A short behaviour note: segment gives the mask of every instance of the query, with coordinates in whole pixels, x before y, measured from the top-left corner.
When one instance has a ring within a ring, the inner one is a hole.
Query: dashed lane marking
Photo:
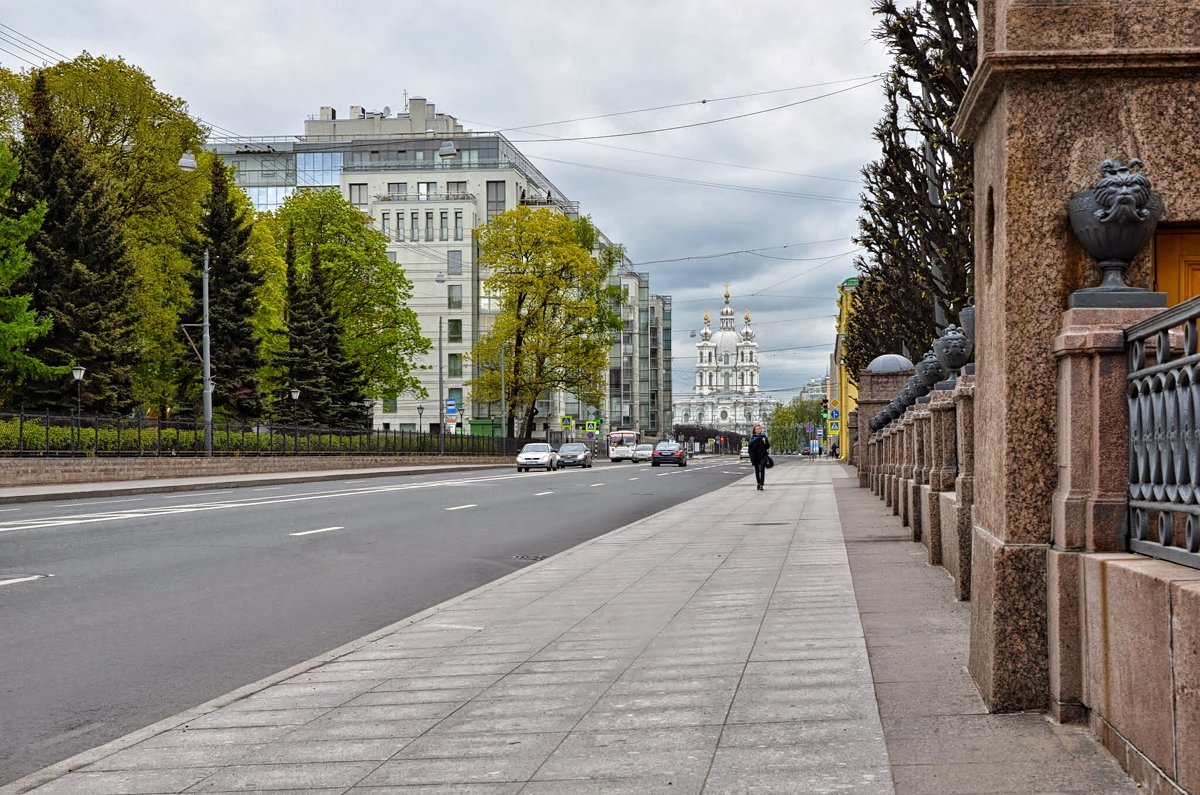
[[[478,507],[478,504],[466,504],[464,505],[456,506],[447,508],[444,510],[451,511],[460,510],[469,508]]]
[[[0,586],[15,584],[42,579],[53,575],[37,574],[34,575],[4,579],[0,580]]]
[[[322,533],[344,529],[344,526],[332,526],[330,527],[322,528],[311,530],[292,533],[288,534],[291,536],[304,536],[313,534]]]
[[[537,493],[533,496],[545,496],[550,495],[554,493],[553,491],[546,491],[544,492]]]

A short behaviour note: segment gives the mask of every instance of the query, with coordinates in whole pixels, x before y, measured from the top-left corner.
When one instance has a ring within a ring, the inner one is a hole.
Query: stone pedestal
[[[955,409],[952,391],[938,389],[931,392],[930,411],[930,470],[928,491],[922,505],[927,534],[928,560],[931,565],[943,565],[943,530],[941,493],[953,489],[957,468]]]
[[[954,392],[956,441],[958,470],[952,495],[948,492],[942,494],[943,518],[942,547],[942,564],[954,580],[956,598],[963,601],[970,599],[971,585],[972,509],[974,498],[974,418],[973,403],[975,375],[958,377]]]
[[[856,413],[857,427],[857,451],[854,456],[858,461],[865,460],[867,447],[874,435],[869,426],[869,422],[898,394],[915,370],[911,367],[891,372],[872,372],[869,368],[858,372],[858,393]],[[870,487],[869,473],[860,465],[858,474],[860,487]],[[878,460],[871,467],[878,470]]]
[[[1145,309],[1073,309],[1068,310],[1062,317],[1062,328],[1053,350],[1058,362],[1058,430],[1057,447],[1058,481],[1053,497],[1052,546],[1049,558],[1048,591],[1050,690],[1050,711],[1060,722],[1086,718],[1082,689],[1081,589],[1079,556],[1084,552],[1124,552],[1127,527],[1128,464],[1129,427],[1126,400],[1128,366],[1123,329],[1161,310]]]
[[[1195,102],[1200,64],[1200,34],[1195,3],[1172,0],[1150,3],[1099,2],[1095,0],[985,0],[979,4],[981,57],[955,124],[955,133],[974,142],[976,349],[977,353],[975,525],[972,552],[972,628],[970,668],[991,710],[1045,708],[1050,701],[1046,585],[1051,547],[1052,498],[1059,473],[1052,452],[1056,435],[1057,377],[1053,346],[1071,292],[1097,284],[1096,266],[1070,233],[1065,204],[1069,196],[1096,183],[1098,164],[1109,158],[1140,158],[1167,210],[1164,220],[1180,223],[1200,222],[1200,138],[1200,105]],[[1134,259],[1127,278],[1134,286],[1149,287],[1150,253],[1148,248]],[[1071,574],[1060,568],[1056,583]]]

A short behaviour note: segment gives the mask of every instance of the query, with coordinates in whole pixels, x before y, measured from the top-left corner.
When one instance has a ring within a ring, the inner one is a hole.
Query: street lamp
[[[445,413],[444,378],[443,335],[442,337],[443,316],[439,315],[438,322],[438,395],[439,417],[439,455],[445,455]],[[446,283],[446,274],[439,271],[435,276],[435,282],[440,285]]]
[[[424,408],[423,404],[418,404],[417,408],[417,412],[419,416],[418,428],[418,432],[421,433],[423,432],[423,416]]]
[[[213,424],[211,362],[209,312],[209,251],[206,246],[204,253],[202,277],[202,396],[204,431],[204,456],[211,457],[213,453]],[[185,152],[177,164],[182,171],[194,171],[198,165],[194,155]]]
[[[86,371],[84,367],[77,364],[71,368],[70,372],[76,384],[77,390],[77,407],[75,424],[76,428],[75,431],[76,435],[80,435],[81,415],[81,383]]]

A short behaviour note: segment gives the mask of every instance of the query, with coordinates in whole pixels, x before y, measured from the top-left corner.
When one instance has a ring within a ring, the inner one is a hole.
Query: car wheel
[[[681,461],[679,464],[680,467],[686,467],[686,461]]]
[[[659,466],[659,463],[657,462],[652,462],[652,466],[655,467]]]

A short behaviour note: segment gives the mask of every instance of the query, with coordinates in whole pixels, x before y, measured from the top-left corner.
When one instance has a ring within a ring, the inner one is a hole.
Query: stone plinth
[[[874,434],[869,427],[870,420],[882,410],[903,388],[915,369],[911,368],[893,372],[875,373],[866,368],[858,373],[857,423],[857,460],[865,460],[867,446]],[[870,486],[869,473],[859,466],[859,487]]]
[[[1062,317],[1062,329],[1055,341],[1054,352],[1058,362],[1058,483],[1053,496],[1052,531],[1048,593],[1050,689],[1050,711],[1060,721],[1077,720],[1086,717],[1081,681],[1082,655],[1079,566],[1077,558],[1081,552],[1115,552],[1124,550],[1127,524],[1129,425],[1126,401],[1128,366],[1123,329],[1161,310],[1135,309],[1073,309],[1068,310]]]
[[[992,0],[980,4],[981,58],[955,124],[955,133],[974,142],[976,361],[974,540],[972,566],[972,671],[991,709],[1041,708],[1047,704],[1046,581],[1057,466],[1049,450],[1056,436],[1057,374],[1053,348],[1070,293],[1097,283],[1096,267],[1070,232],[1064,205],[1071,195],[1094,184],[1103,159],[1140,157],[1167,210],[1164,220],[1177,223],[1200,222],[1200,104],[1195,101],[1200,73],[1200,30],[1193,2],[1122,3],[1093,0]],[[1129,271],[1129,283],[1146,288],[1151,278],[1149,249],[1136,256]]]
[[[948,492],[942,494],[942,564],[953,578],[956,599],[969,600],[971,589],[972,510],[974,495],[974,417],[973,404],[975,375],[958,377],[953,394],[955,409],[958,470],[951,499]]]

